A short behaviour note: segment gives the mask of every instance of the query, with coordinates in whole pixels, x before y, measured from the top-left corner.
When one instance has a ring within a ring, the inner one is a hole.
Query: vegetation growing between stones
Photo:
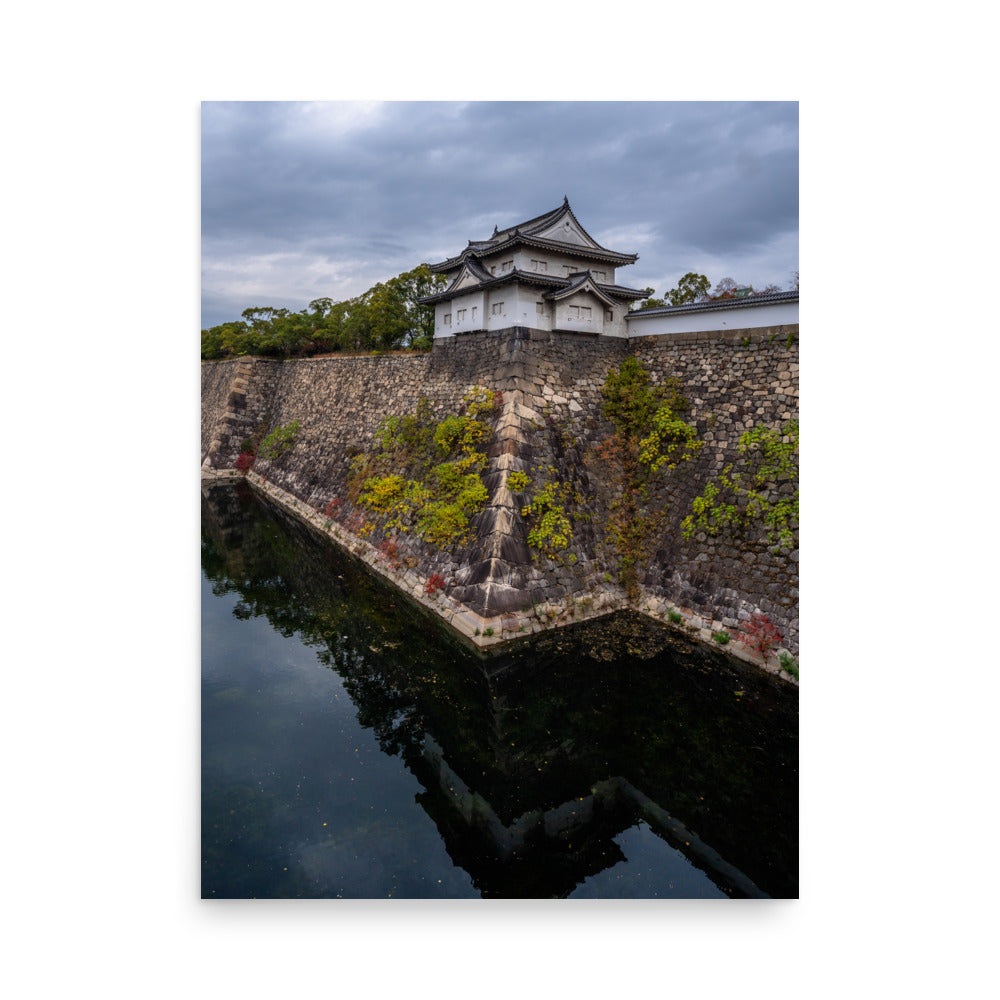
[[[782,669],[788,673],[797,680],[799,679],[798,659],[794,657],[788,652],[781,652],[779,655],[779,661]]]
[[[531,525],[527,537],[528,545],[551,559],[557,559],[562,551],[568,547],[572,536],[572,523],[566,508],[570,504],[582,505],[585,501],[572,483],[557,479],[557,470],[552,466],[547,466],[544,471],[546,476],[542,486],[528,499],[528,503],[522,507],[521,512]],[[523,481],[517,476],[525,474],[514,473],[508,480],[510,488],[512,479],[519,484]]]
[[[713,536],[729,531],[745,532],[758,525],[766,528],[768,542],[778,548],[794,548],[799,511],[798,466],[799,424],[793,419],[776,429],[760,426],[743,433],[737,447],[742,457],[737,469],[732,462],[726,465],[717,479],[707,484],[702,494],[694,499],[691,513],[681,522],[684,539],[690,539],[700,531]]]
[[[492,422],[503,402],[499,393],[477,386],[463,397],[463,412],[435,420],[429,400],[421,397],[413,414],[385,417],[376,433],[376,450],[370,454],[361,453],[352,460],[349,482],[354,502],[381,518],[386,531],[409,532],[440,548],[466,541],[471,518],[486,505],[489,495],[480,477],[489,463],[482,449],[492,434]]]
[[[650,488],[663,472],[691,459],[702,446],[695,428],[678,416],[689,407],[675,380],[668,380],[663,386],[654,386],[645,367],[639,359],[632,355],[610,371],[602,389],[604,415],[616,430],[595,452],[596,459],[610,467],[605,482],[621,484],[611,504],[608,526],[619,555],[621,583],[632,600],[638,596],[637,565],[650,540],[663,525],[667,512],[661,504],[658,508],[652,501]]]
[[[765,661],[773,649],[777,648],[782,638],[781,633],[764,613],[756,612],[749,621],[742,626],[738,641],[747,648],[759,654]]]
[[[278,458],[293,445],[301,429],[301,425],[297,419],[286,426],[279,425],[266,436],[261,443],[258,454],[265,459],[273,461]]]

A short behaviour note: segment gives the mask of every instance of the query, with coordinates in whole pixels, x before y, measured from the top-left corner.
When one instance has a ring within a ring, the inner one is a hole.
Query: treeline
[[[774,293],[784,290],[775,284],[770,284],[763,288],[757,289],[750,285],[739,285],[734,279],[727,277],[720,280],[713,290],[707,276],[688,271],[679,281],[677,287],[666,292],[662,298],[652,297],[654,289],[646,288],[651,296],[636,307],[640,310],[727,299],[749,297]],[[788,290],[797,290],[799,285],[798,272],[795,272]]]
[[[312,300],[306,309],[296,312],[268,306],[249,307],[242,312],[242,319],[202,330],[202,360],[249,355],[280,357],[302,357],[339,351],[388,351],[402,349],[426,350],[431,348],[434,326],[434,306],[417,304],[419,298],[440,290],[446,279],[431,272],[427,265],[421,264],[417,268],[376,285],[357,297],[339,303],[325,297]]]

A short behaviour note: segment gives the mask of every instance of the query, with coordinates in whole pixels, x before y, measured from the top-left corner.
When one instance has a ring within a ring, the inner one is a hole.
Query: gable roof
[[[494,277],[473,257],[468,257],[463,263],[459,272],[444,292],[439,294],[449,295],[461,290],[462,283],[468,276],[475,280],[467,287],[477,287],[487,281],[491,281]]]
[[[638,255],[610,250],[597,243],[577,220],[568,202],[565,196],[563,204],[557,208],[503,230],[495,227],[493,235],[486,241],[470,241],[461,253],[444,261],[429,266],[433,272],[451,271],[469,257],[487,258],[513,249],[519,245],[552,250],[565,254],[622,265],[629,264],[638,259]],[[552,232],[561,222],[581,243],[556,238]]]
[[[592,294],[609,307],[614,307],[619,304],[615,299],[611,298],[593,278],[589,270],[582,272],[568,275],[569,284],[565,287],[543,293],[543,298],[554,300],[560,300],[580,291],[585,291]],[[639,293],[643,298],[647,293]]]

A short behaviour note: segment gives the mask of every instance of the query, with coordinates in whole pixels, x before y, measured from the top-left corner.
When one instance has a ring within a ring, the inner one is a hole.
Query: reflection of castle
[[[437,781],[437,789],[430,789],[422,804],[434,818],[453,859],[469,872],[484,897],[567,897],[583,880],[626,859],[612,838],[641,819],[676,848],[729,896],[757,898],[767,896],[745,875],[671,815],[620,776],[596,783],[588,794],[547,809],[535,808],[506,825],[483,797],[467,787],[445,761],[440,747],[428,736],[423,757],[424,764]]]
[[[440,629],[428,629],[416,609],[298,521],[250,494],[246,506],[236,503],[230,488],[215,488],[205,494],[205,533],[216,549],[209,577],[240,596],[249,613],[265,616],[288,634],[295,630],[318,649],[319,660],[341,676],[362,724],[374,732],[384,753],[399,756],[424,788],[417,801],[437,825],[452,861],[466,870],[483,896],[516,898],[561,897],[624,858],[613,838],[642,820],[729,896],[797,895],[797,719],[793,692],[755,670],[739,676],[730,665],[633,615],[601,620],[537,638],[527,659],[483,661]]]

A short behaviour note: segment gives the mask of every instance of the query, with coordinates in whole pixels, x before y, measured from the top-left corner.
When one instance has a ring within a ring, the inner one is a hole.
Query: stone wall
[[[687,421],[695,423],[705,444],[688,477],[668,481],[666,496],[673,515],[643,576],[644,587],[651,592],[707,614],[730,630],[761,610],[782,630],[788,650],[798,651],[798,550],[776,553],[761,536],[727,543],[700,535],[686,543],[678,527],[706,481],[739,457],[737,446],[741,434],[755,426],[777,427],[798,415],[798,327],[782,327],[638,338],[631,345],[657,382],[671,376],[679,379],[692,406]]]
[[[660,617],[676,607],[704,639],[763,610],[783,631],[785,649],[798,653],[797,553],[772,553],[762,537],[722,542],[701,536],[684,543],[679,526],[705,482],[736,456],[740,433],[759,423],[775,426],[798,413],[797,327],[620,340],[518,327],[437,340],[431,354],[320,358],[284,362],[256,359],[203,363],[203,459],[206,470],[232,469],[242,441],[256,431],[299,420],[302,430],[293,448],[273,463],[259,459],[254,467],[272,493],[284,493],[317,516],[335,496],[341,504],[337,537],[355,512],[347,499],[351,456],[372,448],[375,432],[384,415],[412,413],[420,396],[428,399],[437,416],[460,410],[463,397],[474,384],[502,392],[504,400],[487,453],[491,465],[483,478],[490,495],[488,506],[473,519],[472,542],[449,551],[436,550],[408,535],[397,538],[401,557],[418,580],[436,572],[449,582],[449,602],[470,610],[481,623],[527,615],[542,628],[628,605],[619,580],[618,554],[606,528],[617,485],[594,451],[614,430],[602,414],[601,388],[610,369],[632,352],[644,362],[655,382],[677,378],[691,407],[686,416],[705,442],[695,462],[664,477],[653,501],[667,510],[666,522],[639,564],[640,608]],[[529,495],[509,492],[506,479],[514,470],[528,473],[535,489],[553,475],[572,485],[585,502],[572,512],[573,539],[557,561],[546,559],[527,545],[529,523],[520,512]],[[371,549],[385,537],[376,523],[366,545]]]

